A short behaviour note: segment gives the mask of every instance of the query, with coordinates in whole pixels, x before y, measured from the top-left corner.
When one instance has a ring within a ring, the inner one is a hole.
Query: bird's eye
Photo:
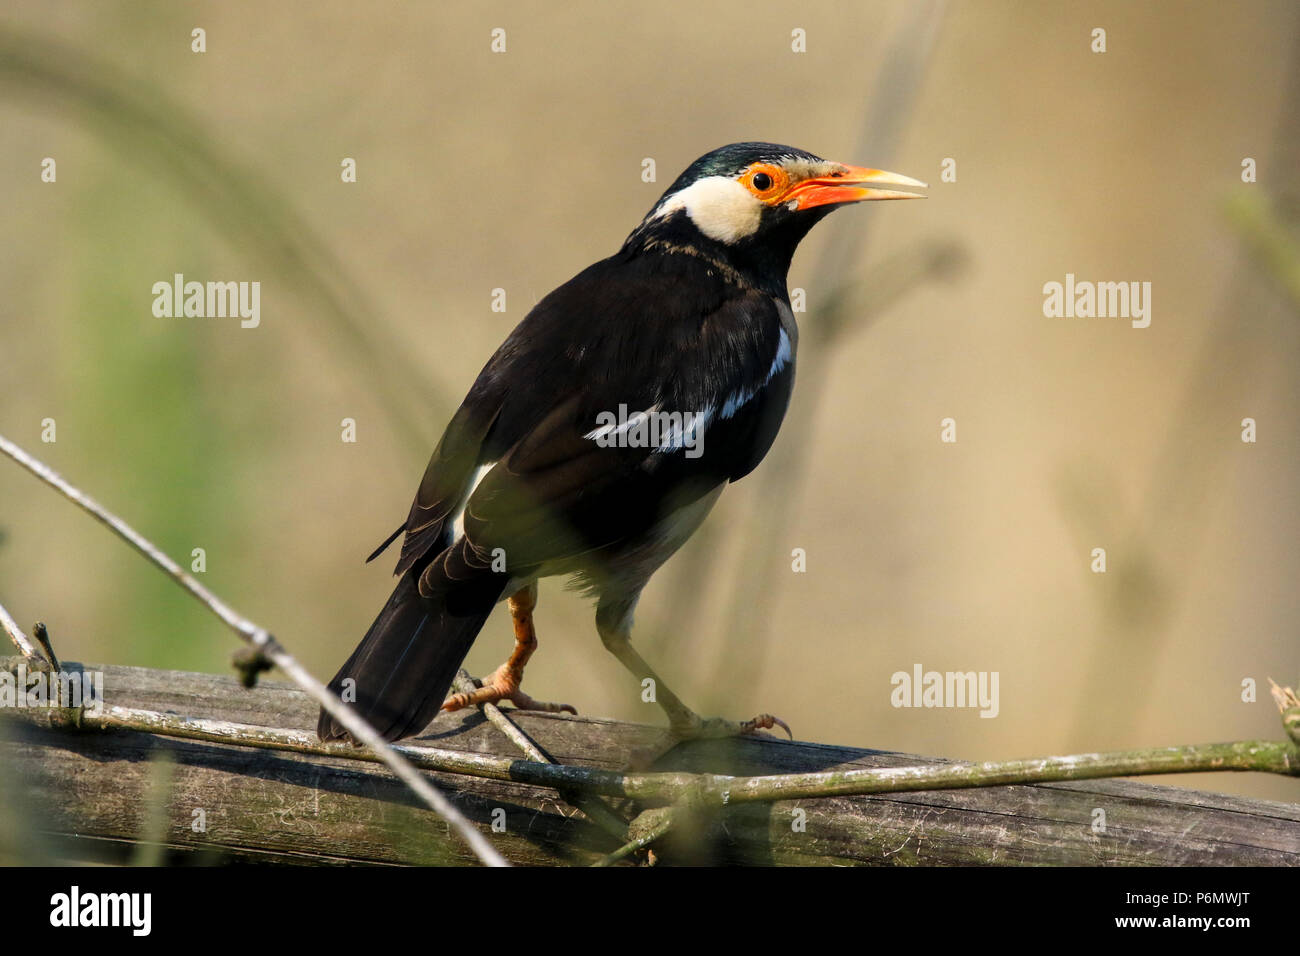
[[[772,187],[772,179],[767,173],[759,172],[752,177],[752,184],[755,189],[761,192],[766,191]]]

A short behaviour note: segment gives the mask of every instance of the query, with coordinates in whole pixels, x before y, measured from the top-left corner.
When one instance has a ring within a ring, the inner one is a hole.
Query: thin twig
[[[491,866],[507,866],[505,859],[444,795],[433,787],[383,739],[373,727],[333,694],[290,655],[270,633],[241,615],[189,575],[175,562],[121,519],[0,434],[0,450],[97,519],[160,568],[244,639],[254,646],[346,728],[356,740],[365,745],[461,836],[481,861]],[[5,611],[5,631],[12,620]]]
[[[40,645],[46,657],[55,672],[61,672],[62,666],[55,653],[45,623],[37,621],[33,627],[33,637]]]
[[[530,738],[493,703],[485,703],[481,708],[487,719],[532,760],[545,763],[552,762]],[[473,677],[462,667],[453,682],[453,692],[470,694],[478,689]]]
[[[0,604],[0,626],[25,658],[34,662],[39,666],[44,665],[48,667],[49,663],[36,649],[31,640],[12,617],[4,606]]]
[[[419,769],[644,801],[660,807],[675,804],[723,807],[731,804],[903,792],[1035,784],[1180,773],[1251,771],[1300,776],[1300,746],[1286,741],[1256,740],[977,763],[951,763],[752,776],[733,776],[679,771],[624,774],[602,769],[519,760],[515,758],[400,744],[393,747]],[[98,712],[60,708],[16,710],[18,716],[38,721],[44,713],[54,725],[96,729],[125,729],[179,738],[378,763],[382,756],[339,743],[323,743],[310,732],[273,728],[109,705]]]
[[[643,812],[629,827],[630,840],[621,847],[592,864],[593,867],[608,867],[637,851],[647,847],[656,840],[667,834],[672,827],[676,817],[675,808],[657,808]]]
[[[598,797],[589,796],[580,792],[561,792],[560,796],[581,811],[591,821],[619,840],[626,840],[628,836],[628,823]],[[492,703],[484,703],[481,708],[487,719],[535,763],[555,764],[499,707]],[[453,689],[458,693],[471,693],[477,688],[471,675],[462,667],[455,680]]]
[[[1289,737],[1296,743],[1300,745],[1300,697],[1292,687],[1281,687],[1269,677],[1271,693],[1282,717],[1282,723]]]

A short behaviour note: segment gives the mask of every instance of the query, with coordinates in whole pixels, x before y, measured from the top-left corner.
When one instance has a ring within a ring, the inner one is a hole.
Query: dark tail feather
[[[500,594],[500,586],[470,587],[451,592],[455,607],[448,607],[449,592],[439,587],[433,598],[425,598],[417,592],[418,569],[408,570],[355,651],[329,684],[330,691],[343,695],[345,678],[355,680],[354,701],[349,705],[369,722],[388,740],[396,740],[419,733],[429,724],[444,702],[456,673]],[[323,741],[349,738],[345,729],[322,708],[317,733]]]
[[[401,535],[406,531],[406,525],[404,523],[388,536],[366,559],[366,563],[371,562],[381,554]]]

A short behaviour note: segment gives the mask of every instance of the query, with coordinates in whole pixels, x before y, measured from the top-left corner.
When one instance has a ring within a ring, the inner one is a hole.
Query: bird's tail
[[[500,595],[500,584],[456,589],[435,586],[432,597],[421,596],[418,589],[419,569],[406,570],[394,591],[355,651],[328,685],[337,694],[390,741],[417,734],[429,724],[444,702],[456,673]],[[322,708],[317,734],[324,741],[350,737],[342,725]]]

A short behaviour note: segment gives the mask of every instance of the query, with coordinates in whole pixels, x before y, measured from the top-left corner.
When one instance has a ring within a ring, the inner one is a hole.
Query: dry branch
[[[481,715],[443,715],[404,753],[430,769],[433,779],[509,860],[522,863],[594,863],[653,838],[659,858],[668,862],[1042,864],[1300,864],[1300,807],[1120,781],[1063,783],[810,798],[797,788],[744,803],[781,773],[861,787],[870,779],[914,786],[920,772],[956,780],[965,765],[914,757],[761,738],[680,745],[669,750],[650,772],[626,773],[629,755],[669,749],[667,733],[652,727],[540,714],[511,714],[538,748],[560,765],[520,760],[516,746]],[[57,710],[19,712],[0,754],[31,802],[45,809],[39,828],[56,836],[70,855],[89,855],[88,846],[131,844],[141,834],[150,755],[166,749],[175,759],[164,844],[174,849],[259,859],[409,863],[474,862],[461,844],[425,824],[409,793],[380,766],[359,760],[365,752],[313,740],[314,701],[296,687],[265,682],[249,692],[229,677],[104,667],[107,700],[100,731],[89,713],[79,731]],[[556,788],[610,794],[610,812],[633,822],[620,839],[558,799]],[[188,726],[192,740],[167,739],[110,725],[134,712],[152,712],[157,730]],[[256,727],[272,750],[235,745],[233,724]],[[695,797],[671,810],[672,832],[661,834],[669,818],[651,807],[689,792]],[[191,831],[193,810],[206,811],[207,833]]]

